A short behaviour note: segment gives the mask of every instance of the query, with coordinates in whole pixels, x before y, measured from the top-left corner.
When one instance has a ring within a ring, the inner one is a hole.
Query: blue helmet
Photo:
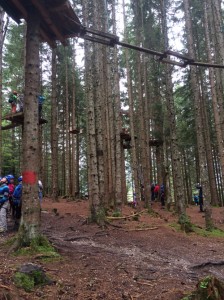
[[[5,178],[6,178],[8,183],[9,183],[11,179],[14,179],[14,176],[10,174],[8,175],[6,175]]]
[[[22,176],[18,177],[18,182],[21,182],[22,180]]]

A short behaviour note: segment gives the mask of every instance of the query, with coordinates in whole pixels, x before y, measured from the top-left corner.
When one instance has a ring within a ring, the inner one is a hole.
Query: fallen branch
[[[132,231],[141,231],[154,230],[159,229],[159,227],[153,227],[149,228],[140,228],[134,229],[126,230],[127,232]]]
[[[220,266],[224,265],[224,261],[212,262],[208,261],[210,262],[206,262],[201,264],[195,265],[190,268],[195,269],[197,269],[202,268],[208,266]]]
[[[0,285],[0,288],[6,289],[7,290],[12,291],[12,289],[4,285]]]
[[[145,285],[153,287],[155,285],[150,283],[137,281],[138,284]]]
[[[112,220],[119,220],[126,219],[141,215],[142,214],[148,210],[146,209],[138,213],[133,214],[128,216],[116,217],[108,216],[107,219]]]

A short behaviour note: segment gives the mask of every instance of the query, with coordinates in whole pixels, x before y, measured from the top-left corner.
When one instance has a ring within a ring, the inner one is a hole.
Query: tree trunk
[[[37,98],[39,85],[39,47],[40,43],[39,38],[39,24],[40,20],[39,16],[35,10],[30,9],[28,12],[26,45],[26,58],[25,81],[24,117],[23,146],[23,166],[22,170],[23,180],[23,198],[22,215],[19,232],[19,243],[28,246],[32,240],[38,238],[40,231],[40,205],[38,197],[38,187],[39,165],[39,153],[38,149],[39,145],[38,132],[39,119],[38,108],[38,102]]]
[[[58,138],[57,119],[57,95],[56,86],[57,82],[56,75],[57,72],[56,67],[57,69],[56,62],[56,49],[52,49],[52,84],[51,105],[51,149],[52,179],[52,195],[53,201],[58,201]]]
[[[2,131],[1,127],[2,121],[2,62],[3,50],[3,46],[7,29],[9,20],[8,17],[5,26],[4,25],[4,16],[5,14],[2,8],[0,6],[0,174],[2,174]]]
[[[203,132],[204,129],[202,123],[202,113],[200,107],[201,98],[198,81],[198,77],[197,70],[195,66],[190,66],[190,75],[191,87],[193,95],[194,102],[195,118],[196,127],[197,141],[200,169],[201,183],[203,190],[203,196],[205,215],[206,228],[210,231],[213,227],[212,214],[211,203],[211,199],[209,183],[208,174],[208,169],[206,157],[205,144]],[[184,9],[185,17],[188,48],[189,52],[189,56],[195,59],[195,54],[193,36],[192,26],[190,13],[189,0],[184,0]]]
[[[79,136],[75,134],[73,134],[71,138],[72,140],[72,160],[71,158],[72,164],[71,162],[72,170],[72,196],[78,198],[79,194],[79,192],[77,186],[77,178],[76,180],[77,174],[78,172],[76,158],[77,160],[77,155],[76,151],[78,151],[77,147],[77,143]],[[72,128],[73,130],[78,128],[77,124],[76,115],[76,91],[75,72],[75,48],[73,44],[73,49],[72,68]]]
[[[100,208],[99,185],[97,158],[96,132],[95,119],[95,109],[93,89],[93,85],[92,64],[93,58],[91,46],[89,42],[85,41],[84,45],[85,47],[85,80],[87,89],[86,90],[86,94],[88,105],[88,118],[87,122],[88,136],[88,149],[87,147],[88,155],[88,181],[89,197],[89,201],[91,216],[92,221],[97,221]],[[87,21],[88,19],[88,14],[90,10],[89,3],[83,0],[83,8],[84,24],[88,25]]]
[[[121,117],[120,113],[121,109],[120,96],[120,89],[119,84],[120,82],[118,66],[118,51],[116,46],[114,49],[113,56],[114,78],[114,84],[115,106],[115,141],[116,141],[115,145],[116,149],[115,153],[116,157],[116,165],[115,186],[115,190],[116,208],[121,210],[122,201],[123,203],[125,198],[127,199],[126,186],[122,188],[122,180],[123,182],[123,186],[126,181],[125,170],[125,159],[124,155],[124,151],[121,147],[121,135],[120,137],[121,129]],[[115,1],[113,0],[112,18],[113,22],[113,34],[117,34],[116,24],[115,5]],[[123,201],[122,200],[123,197]]]
[[[220,163],[223,176],[224,174],[224,144],[222,128],[222,120],[221,111],[220,111],[218,102],[216,89],[215,85],[215,72],[213,68],[209,68],[209,77],[211,89],[212,99],[212,104],[214,116],[215,125],[215,129],[217,138],[217,142],[220,160]],[[206,1],[205,0],[204,7],[204,20],[205,24],[204,24],[206,40],[206,44],[208,60],[209,63],[213,63],[211,48],[210,46],[211,42],[209,32],[209,28],[208,17]],[[223,186],[223,181],[222,184]]]
[[[165,67],[166,89],[166,96],[168,116],[169,124],[170,128],[171,142],[171,155],[173,171],[173,178],[175,190],[174,191],[177,202],[176,205],[179,216],[179,221],[181,222],[186,219],[186,209],[185,205],[186,201],[185,197],[184,190],[183,176],[181,170],[182,169],[181,164],[181,156],[178,147],[178,143],[176,129],[176,117],[174,104],[173,93],[172,72],[172,68],[168,63]],[[163,20],[163,25],[164,41],[165,49],[169,48],[168,34],[167,29],[166,3],[166,0],[163,3],[163,14],[162,12]]]
[[[139,136],[140,142],[140,150],[141,164],[140,166],[142,174],[141,178],[142,192],[143,199],[145,202],[146,207],[151,208],[151,198],[149,180],[149,176],[150,172],[149,167],[149,157],[147,157],[148,152],[147,150],[149,146],[149,140],[147,140],[147,136],[146,132],[147,132],[145,116],[144,110],[145,106],[143,94],[142,76],[143,74],[142,65],[143,65],[141,53],[137,52],[136,55],[136,77],[137,75],[136,81],[138,100],[138,111],[140,118],[139,122],[140,126],[140,132]],[[142,40],[143,40],[141,32],[142,27],[141,14],[142,14],[141,10],[140,3],[136,2],[137,3],[133,4],[136,16],[136,30],[135,35],[136,33],[137,44],[140,45]]]
[[[141,200],[140,199],[140,189],[138,175],[138,168],[137,151],[136,147],[135,130],[134,109],[133,89],[132,88],[132,78],[131,70],[129,62],[129,50],[126,48],[124,49],[125,53],[125,60],[127,75],[128,100],[129,109],[130,125],[131,145],[132,146],[131,151],[131,155],[132,173],[134,184],[133,193],[134,191],[137,201]],[[127,30],[126,25],[127,23],[125,9],[125,1],[123,0],[123,6],[124,26],[124,38],[127,39]]]
[[[65,149],[65,193],[67,197],[70,197],[71,196],[70,191],[70,179],[71,181],[70,170],[71,167],[70,162],[70,142],[69,123],[70,119],[69,112],[69,94],[68,79],[69,81],[68,74],[68,50],[66,47],[65,52],[65,98],[65,133],[66,131],[65,138],[65,144],[66,142]]]

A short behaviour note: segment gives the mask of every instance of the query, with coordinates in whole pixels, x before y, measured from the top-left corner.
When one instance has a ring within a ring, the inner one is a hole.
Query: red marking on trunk
[[[33,185],[37,183],[37,174],[35,172],[29,171],[25,171],[25,173],[24,171],[22,175],[23,177],[23,183]]]

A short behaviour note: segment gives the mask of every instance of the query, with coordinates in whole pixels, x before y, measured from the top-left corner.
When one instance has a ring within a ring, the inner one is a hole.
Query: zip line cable
[[[141,52],[158,57],[156,61],[173,65],[183,68],[185,68],[189,65],[208,68],[217,68],[224,69],[224,65],[205,62],[200,62],[193,60],[195,59],[190,58],[186,55],[171,50],[167,50],[163,52],[161,52],[139,46],[134,45],[124,42],[120,41],[118,36],[113,34],[104,32],[97,30],[88,28],[75,21],[75,20],[67,16],[65,16],[76,24],[79,28],[78,37],[89,41],[102,44],[107,46],[114,47],[117,45],[123,47]],[[170,56],[180,59],[182,62],[177,61],[169,59]]]

